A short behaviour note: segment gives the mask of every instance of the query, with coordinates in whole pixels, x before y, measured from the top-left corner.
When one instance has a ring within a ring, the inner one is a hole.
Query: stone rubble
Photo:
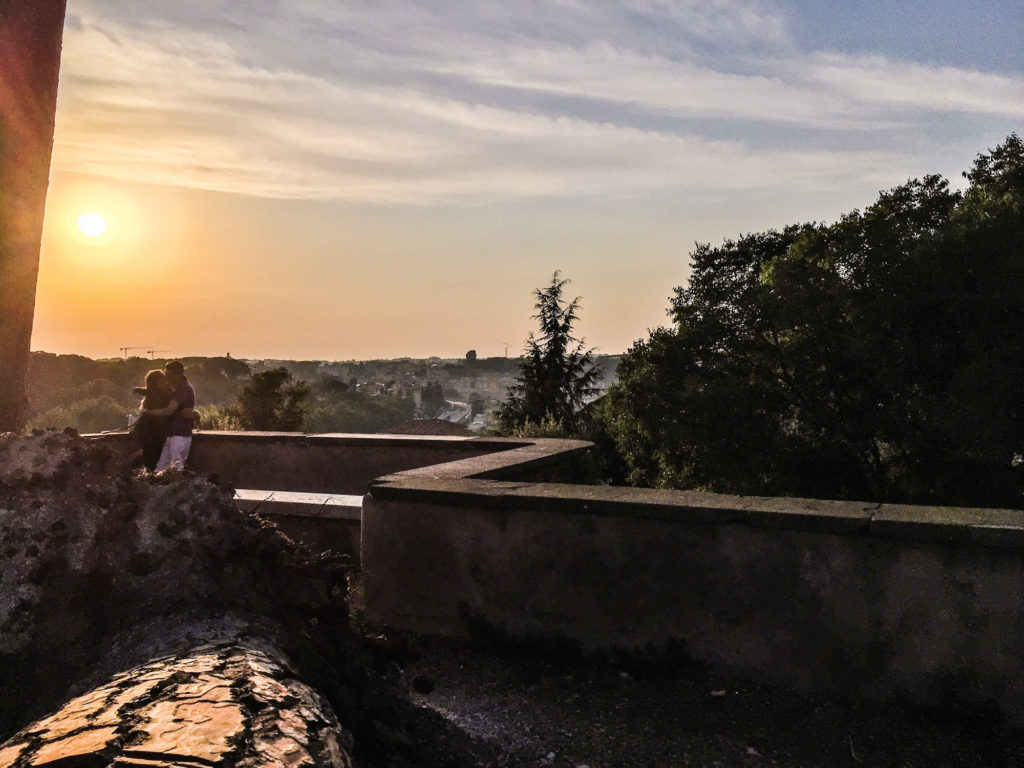
[[[232,490],[212,479],[177,470],[150,476],[131,471],[116,450],[73,433],[48,431],[26,436],[0,435],[0,719],[0,768],[26,768],[49,765],[61,768],[262,768],[349,767],[355,759],[378,768],[463,768],[492,764],[489,748],[401,695],[400,673],[385,653],[352,631],[346,598],[349,563],[343,556],[309,554],[265,519],[237,507]]]
[[[112,635],[154,617],[191,614],[200,618],[233,615],[261,620],[273,626],[309,621],[327,609],[337,618],[338,632],[345,633],[344,575],[312,563],[270,524],[235,508],[229,489],[183,472],[154,477],[133,475],[112,450],[91,444],[76,435],[50,431],[23,438],[0,434],[0,657],[0,685],[8,695],[0,698],[0,733],[6,735],[57,702],[85,671],[108,653],[105,646]],[[148,680],[136,679],[141,695]],[[76,699],[73,708],[89,704]]]
[[[220,640],[191,648],[178,640],[163,655],[141,640],[142,664],[106,677],[106,682],[66,701],[54,713],[24,727],[0,748],[0,768],[40,766],[75,757],[84,765],[145,765],[348,766],[351,741],[322,697],[299,681],[273,643],[238,642],[255,620],[272,629],[256,636],[296,638],[295,630],[282,628],[329,610],[342,634],[337,653],[345,654],[346,607],[334,575],[308,562],[275,528],[233,506],[230,490],[183,472],[159,477],[132,475],[117,454],[70,433],[46,432],[26,437],[0,436],[0,652],[6,663],[0,665],[0,726],[9,734],[28,714],[60,701],[62,693],[110,653],[110,637],[156,617],[169,617],[161,627],[138,630],[174,639],[189,635],[204,616],[220,617]],[[224,616],[250,617],[232,625]]]

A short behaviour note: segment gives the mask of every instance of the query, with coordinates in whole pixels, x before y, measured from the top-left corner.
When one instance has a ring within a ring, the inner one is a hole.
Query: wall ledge
[[[689,525],[716,525],[738,523],[759,528],[775,528],[870,536],[894,540],[942,542],[983,546],[1016,548],[1024,546],[1024,510],[898,505],[782,497],[739,496],[690,491],[487,480],[474,476],[463,478],[423,472],[431,468],[381,477],[371,485],[370,494],[376,500],[434,503],[458,507],[481,507],[513,511],[519,509],[571,515],[594,515],[670,521]],[[472,459],[441,466],[467,465],[480,459]]]
[[[371,449],[444,447],[457,453],[466,450],[467,457],[381,475],[368,484],[372,499],[419,501],[462,508],[474,506],[508,510],[527,508],[534,511],[676,521],[683,524],[714,525],[737,523],[755,527],[828,532],[906,541],[925,541],[988,547],[1019,548],[1024,546],[1024,510],[893,504],[780,497],[741,496],[690,491],[536,482],[538,476],[559,476],[561,469],[574,467],[592,446],[589,442],[574,440],[332,433],[328,434],[200,431],[195,441],[216,450],[217,443],[311,448],[319,446],[351,446]],[[120,444],[132,440],[127,433],[107,433],[89,438]]]

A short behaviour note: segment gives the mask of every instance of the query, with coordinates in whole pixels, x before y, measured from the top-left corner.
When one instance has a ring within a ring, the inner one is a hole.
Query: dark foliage
[[[415,410],[415,403],[411,397],[398,397],[389,395],[369,396],[349,391],[344,397],[322,398],[309,407],[304,422],[307,431],[318,433],[343,432],[350,433],[370,433],[385,432],[399,424],[412,418]]]
[[[437,413],[445,404],[445,397],[443,387],[439,382],[431,381],[421,387],[421,402],[424,412],[432,416]]]
[[[125,428],[129,413],[137,413],[140,398],[131,388],[142,385],[147,371],[162,367],[166,360],[136,357],[96,360],[76,355],[59,355],[43,352],[33,352],[30,358],[27,388],[29,407],[29,428],[63,428],[71,426],[83,433]],[[205,409],[212,404],[233,401],[250,371],[245,362],[224,356],[213,358],[188,357],[183,359],[188,378],[196,390],[198,403]]]
[[[535,290],[537,314],[533,316],[540,324],[540,336],[529,335],[523,357],[519,360],[519,373],[516,383],[509,389],[508,398],[497,412],[499,427],[505,433],[521,431],[533,427],[573,434],[578,430],[578,415],[586,400],[597,392],[596,386],[604,372],[594,364],[593,351],[584,348],[583,341],[576,339],[572,334],[579,306],[579,297],[567,303],[563,298],[563,288],[569,281],[561,278],[556,270],[547,288]]]
[[[295,381],[287,369],[282,366],[257,373],[243,386],[239,394],[237,405],[227,410],[236,418],[244,430],[297,431],[302,428],[304,403],[310,394],[310,387],[306,381]]]
[[[832,225],[798,225],[696,248],[688,287],[677,289],[670,311],[674,326],[656,330],[624,356],[604,414],[635,484],[704,488],[726,492],[1021,506],[1021,455],[1024,451],[1024,245],[1024,145],[1015,134],[1002,145],[976,159],[965,193],[954,192],[943,178],[931,175],[883,193],[866,211],[853,211]]]

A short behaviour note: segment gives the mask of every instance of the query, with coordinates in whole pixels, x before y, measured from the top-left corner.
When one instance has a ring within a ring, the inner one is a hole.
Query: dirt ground
[[[834,768],[872,766],[898,768],[969,767],[994,768],[1024,766],[1024,732],[1005,729],[998,714],[987,710],[924,709],[890,703],[847,702],[725,680],[692,665],[620,664],[548,658],[509,649],[421,640],[414,641],[403,670],[415,701],[438,712],[476,739],[497,747],[498,765],[586,768],[633,768],[778,766],[784,768]]]

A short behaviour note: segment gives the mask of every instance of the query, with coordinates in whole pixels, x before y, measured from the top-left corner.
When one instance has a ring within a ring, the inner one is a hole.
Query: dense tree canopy
[[[369,396],[351,391],[344,396],[319,398],[309,406],[305,415],[304,428],[308,431],[316,433],[342,432],[365,433],[385,432],[403,422],[413,418],[416,405],[412,397],[398,397],[390,395]]]
[[[624,356],[604,413],[634,483],[752,493],[1020,506],[1024,423],[1024,147],[1016,135],[977,159],[962,194],[934,175],[885,192],[865,211],[854,211],[834,223],[796,225],[694,250],[688,286],[677,290],[670,310],[673,326],[656,330]]]
[[[572,335],[579,307],[579,297],[567,303],[563,298],[563,289],[569,280],[561,279],[556,270],[547,288],[535,290],[537,315],[532,316],[540,323],[539,337],[530,334],[523,357],[519,360],[519,374],[515,383],[509,390],[506,401],[497,412],[499,427],[507,433],[542,427],[571,435],[577,431],[579,413],[587,398],[596,393],[596,386],[604,372],[594,364],[593,351],[585,348],[583,342]]]
[[[227,410],[236,419],[244,430],[295,431],[302,429],[305,403],[310,394],[310,388],[307,382],[293,379],[287,368],[281,366],[256,373],[241,389],[236,406]]]

